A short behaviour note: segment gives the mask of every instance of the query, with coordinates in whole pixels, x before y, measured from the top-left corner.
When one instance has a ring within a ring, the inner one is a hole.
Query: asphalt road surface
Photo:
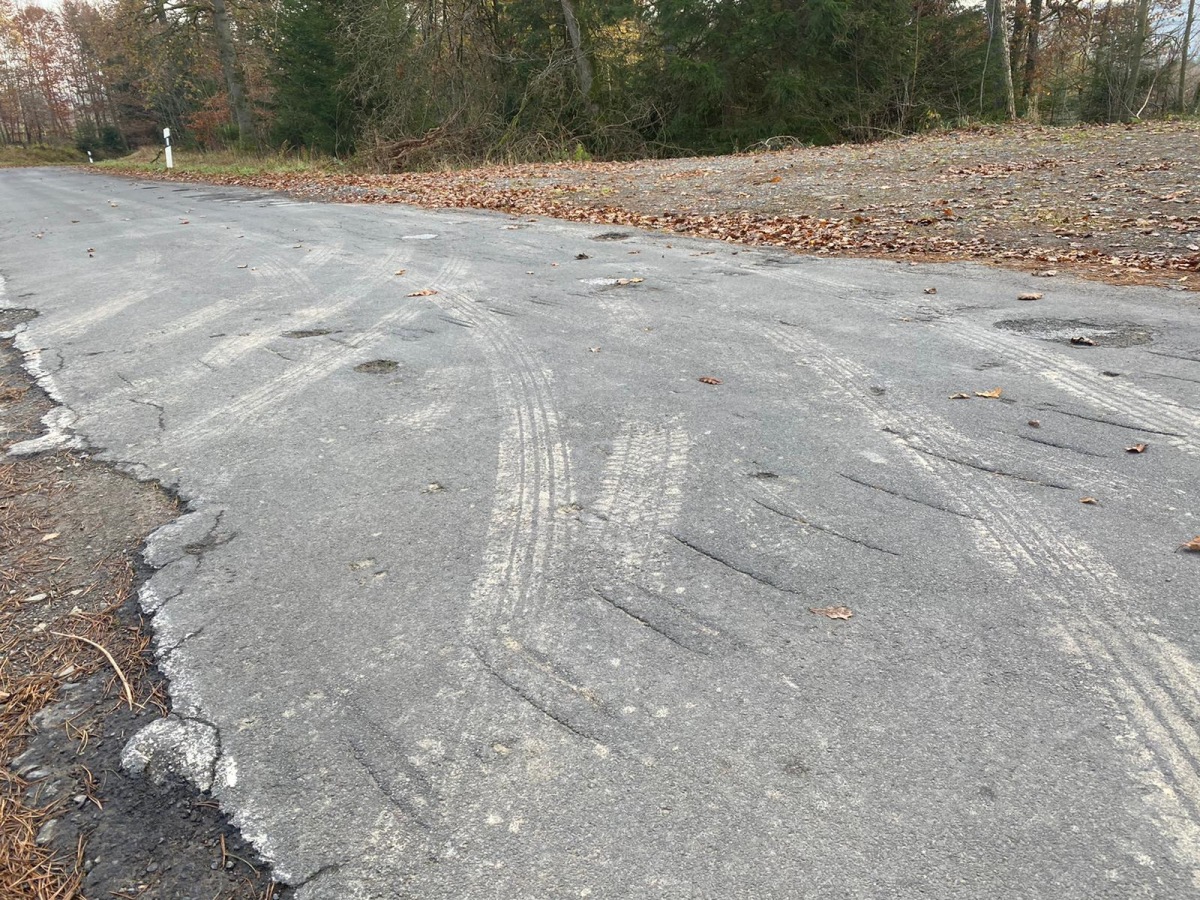
[[[126,749],[130,766],[182,768],[213,793],[301,898],[1179,898],[1200,896],[1200,556],[1178,549],[1200,531],[1200,333],[1197,294],[1030,276],[981,267],[823,260],[650,234],[472,212],[308,203],[260,192],[132,181],[61,171],[0,172],[0,266],[7,304],[39,311],[20,338],[67,406],[56,425],[139,477],[157,479],[191,501],[190,513],[152,538],[147,556],[160,569],[143,591],[177,714]],[[832,619],[809,610],[845,606],[854,618]]]

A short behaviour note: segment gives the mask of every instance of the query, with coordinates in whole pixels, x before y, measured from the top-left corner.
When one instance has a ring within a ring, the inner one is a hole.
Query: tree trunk
[[[1149,35],[1149,12],[1150,0],[1137,0],[1135,34],[1131,49],[1126,96],[1122,98],[1123,109],[1121,119],[1126,120],[1138,114],[1134,111],[1138,105],[1140,97],[1140,81],[1145,45]]]
[[[1196,5],[1196,0],[1189,0],[1185,26],[1182,40],[1181,57],[1177,101],[1180,114],[1186,113],[1186,100],[1185,93],[1188,62],[1188,56],[1190,49],[1190,38],[1195,19]]]
[[[230,104],[239,132],[239,142],[244,143],[254,141],[254,124],[245,93],[244,79],[237,63],[231,20],[225,0],[212,0],[212,5],[215,33],[222,70],[227,86]]]
[[[1001,54],[1000,64],[1008,118],[1012,121],[1017,119],[1011,57],[1004,0],[987,0],[986,9],[991,31],[990,42],[991,46],[998,46]]]
[[[1015,66],[1014,76],[1018,73],[1024,73],[1025,67],[1024,62],[1027,58],[1027,44],[1028,24],[1030,20],[1029,0],[1015,0],[1013,7],[1011,46],[1010,52]],[[1018,82],[1016,91],[1019,98],[1024,98],[1027,93],[1027,87],[1023,79]]]
[[[593,83],[593,72],[591,63],[583,47],[581,33],[575,9],[573,0],[561,0],[561,4],[566,28],[571,44],[581,92],[591,106],[591,101],[590,97]]]
[[[1039,59],[1040,23],[1042,11],[1042,0],[1031,0],[1029,18],[1027,26],[1024,66],[1022,85],[1022,98],[1025,104],[1026,116],[1030,121],[1037,123],[1038,119],[1039,83],[1040,79],[1038,67]]]

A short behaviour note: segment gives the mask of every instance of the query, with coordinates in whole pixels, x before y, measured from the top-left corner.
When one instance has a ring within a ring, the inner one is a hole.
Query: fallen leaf
[[[590,349],[589,347],[589,352],[593,353],[597,353],[601,352],[601,347],[591,347]]]
[[[1040,428],[1041,424],[1039,420],[1030,420],[1026,423],[1031,427],[1036,428]]]
[[[1140,454],[1144,452],[1150,446],[1146,443],[1140,443],[1133,445],[1126,448],[1126,452]]]
[[[438,294],[437,290],[427,288],[407,294],[407,297],[420,297],[433,296]]]
[[[396,276],[403,276],[406,274],[407,270],[405,269],[399,269],[393,274]]]
[[[41,539],[41,542],[47,542],[55,539],[60,536],[60,532],[55,532],[44,535]]]
[[[721,379],[709,376],[704,376],[697,379],[702,383],[709,385],[719,385],[723,383]]]
[[[998,387],[990,391],[978,391],[974,392],[977,397],[988,399],[997,399],[1001,397],[1003,389]]]
[[[618,286],[623,286],[642,283],[645,279],[638,277],[636,278],[621,278],[616,280],[615,284]]]
[[[1080,503],[1088,505],[1098,505],[1099,501],[1092,497],[1087,496],[1080,499]]]
[[[853,615],[852,610],[844,606],[829,606],[831,607],[809,608],[811,613],[831,619],[849,620]]]
[[[1058,274],[1057,270],[1045,270],[1043,271],[1038,271],[1033,273],[1035,277],[1054,277]]]
[[[935,287],[924,288],[924,293],[928,295],[937,295],[937,288]]]
[[[971,396],[968,394],[963,392],[959,392],[954,394],[950,395],[949,399],[953,400],[966,399],[971,399]]]
[[[179,223],[182,225],[186,225],[190,224],[189,220],[185,219],[184,219]]]
[[[1197,536],[1181,545],[1182,549],[1194,552],[1200,552],[1200,536]]]
[[[591,259],[589,255],[585,253],[580,253],[575,256],[575,260],[584,260]]]
[[[1087,337],[1081,336],[1070,338],[1070,344],[1078,346],[1094,346],[1096,345],[1095,341]]]
[[[1023,301],[1034,301],[1042,299],[1043,294],[1038,292],[1026,292],[1018,295],[1018,300]]]
[[[247,269],[249,265],[245,264],[240,264],[236,266],[239,269]]]

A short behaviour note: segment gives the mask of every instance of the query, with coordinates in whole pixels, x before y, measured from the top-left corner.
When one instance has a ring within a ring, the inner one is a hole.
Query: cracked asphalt
[[[190,512],[151,537],[145,557],[158,570],[142,591],[176,712],[125,748],[128,767],[183,772],[211,793],[300,898],[1175,898],[1200,896],[1199,557],[1178,548],[1200,532],[1200,331],[1194,292],[1109,287],[972,266],[823,260],[653,234],[469,212],[310,203],[258,191],[148,183],[50,169],[0,171],[0,304],[37,310],[20,340],[64,402],[49,441],[78,439],[131,474],[178,490]],[[810,610],[845,606],[854,617],[834,620]]]

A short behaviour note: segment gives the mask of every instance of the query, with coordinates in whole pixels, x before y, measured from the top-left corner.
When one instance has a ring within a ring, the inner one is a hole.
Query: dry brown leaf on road
[[[1043,294],[1038,292],[1026,292],[1018,295],[1018,300],[1023,301],[1034,301],[1042,299]]]
[[[433,296],[438,294],[438,291],[433,289],[425,289],[406,294],[407,297],[420,297]]]
[[[1089,505],[1098,505],[1099,501],[1094,498],[1090,496],[1086,496],[1081,499],[1079,503]]]
[[[831,619],[847,620],[852,618],[853,614],[852,610],[844,606],[829,606],[831,607],[809,608],[811,613]]]
[[[1193,552],[1200,552],[1200,536],[1197,536],[1181,545],[1181,549]]]
[[[621,278],[616,280],[615,284],[618,286],[624,286],[643,283],[644,279],[639,277],[634,278]]]
[[[1032,420],[1028,420],[1027,425],[1034,428],[1040,428],[1041,424],[1039,420],[1035,420],[1031,419]]]
[[[937,295],[937,287],[930,287],[925,289],[924,288],[924,293],[928,295]]]
[[[1003,393],[1002,388],[998,387],[989,391],[975,391],[975,396],[987,399],[999,399]]]
[[[1039,271],[1032,273],[1036,277],[1054,277],[1058,274],[1057,270],[1045,270],[1043,271]]]
[[[709,376],[704,376],[697,379],[702,383],[709,385],[719,385],[723,383],[721,379]]]
[[[1126,452],[1130,453],[1139,454],[1145,452],[1149,445],[1146,443],[1139,443],[1134,445],[1133,445],[1126,448]]]
[[[971,399],[970,395],[964,392],[959,392],[948,396],[952,400]]]
[[[1070,344],[1078,346],[1096,346],[1095,341],[1087,337],[1081,336],[1070,338]]]
[[[403,276],[406,274],[407,270],[405,269],[399,269],[393,274],[396,276]]]

